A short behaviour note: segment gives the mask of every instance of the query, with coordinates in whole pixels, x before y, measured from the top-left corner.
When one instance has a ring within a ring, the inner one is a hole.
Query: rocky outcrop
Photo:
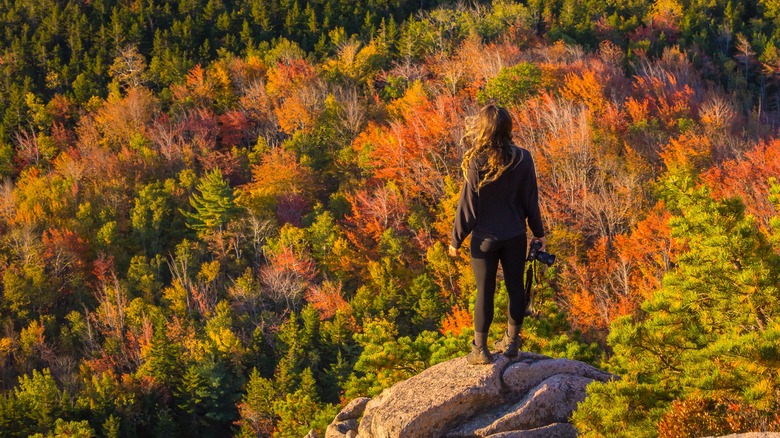
[[[463,357],[436,365],[409,379],[398,383],[372,399],[363,398],[354,400],[337,416],[327,430],[325,438],[449,437],[536,438],[575,437],[577,433],[573,426],[567,423],[577,404],[585,398],[585,387],[594,380],[605,381],[616,377],[583,363],[566,359],[555,359],[531,353],[522,353],[514,361],[497,354],[492,365],[470,366]]]
[[[371,399],[367,397],[361,397],[353,400],[343,408],[326,430],[326,437],[343,437],[352,438],[357,436],[358,420],[363,414],[367,404]]]

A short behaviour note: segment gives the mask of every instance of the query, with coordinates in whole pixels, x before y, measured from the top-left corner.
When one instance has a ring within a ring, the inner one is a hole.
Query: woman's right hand
[[[537,241],[541,242],[542,245],[540,249],[538,250],[543,252],[546,251],[546,236],[544,236],[540,238],[538,237],[533,237],[532,239],[532,243],[533,241]]]

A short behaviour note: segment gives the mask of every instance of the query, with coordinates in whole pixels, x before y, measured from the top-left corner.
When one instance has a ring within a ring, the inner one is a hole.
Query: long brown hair
[[[514,161],[516,150],[512,146],[512,120],[508,111],[504,108],[490,104],[482,108],[476,116],[470,121],[463,139],[464,143],[469,147],[465,153],[461,165],[465,177],[468,178],[468,170],[470,161],[484,156],[486,160],[479,170],[483,172],[483,178],[479,181],[478,188],[496,180]]]

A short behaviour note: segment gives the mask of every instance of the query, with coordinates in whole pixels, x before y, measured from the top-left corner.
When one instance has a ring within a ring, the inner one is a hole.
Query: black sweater
[[[457,208],[451,243],[453,247],[459,248],[464,240],[472,231],[481,237],[496,240],[503,240],[526,234],[526,220],[534,236],[543,237],[544,233],[538,201],[538,190],[534,164],[530,154],[527,150],[514,146],[516,152],[513,164],[500,175],[498,179],[477,189],[480,176],[478,159],[472,159],[469,165],[467,178],[464,183]]]

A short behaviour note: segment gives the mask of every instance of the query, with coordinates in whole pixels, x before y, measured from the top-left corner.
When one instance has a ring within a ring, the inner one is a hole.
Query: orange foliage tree
[[[348,301],[346,301],[343,295],[341,283],[334,283],[326,281],[321,285],[313,285],[308,288],[305,294],[306,301],[312,305],[319,313],[321,320],[329,319],[336,315],[337,311],[345,309],[350,306]]]
[[[393,181],[406,199],[411,200],[420,197],[430,200],[439,199],[444,192],[442,176],[460,156],[459,134],[462,130],[465,108],[459,99],[440,95],[433,100],[426,96],[421,86],[412,86],[407,92],[405,96],[392,104],[391,109],[397,112],[397,119],[390,122],[389,126],[380,126],[374,123],[369,123],[365,130],[354,141],[353,146],[360,156],[365,157],[363,165],[369,168],[374,178],[386,181]]]
[[[275,213],[280,222],[298,222],[314,198],[314,175],[311,169],[300,164],[295,152],[279,148],[275,148],[263,155],[261,162],[252,167],[252,181],[241,187],[238,202],[247,207],[256,214],[264,216]]]
[[[743,200],[748,211],[757,218],[759,223],[765,230],[769,229],[771,218],[778,214],[774,204],[769,199],[770,188],[769,179],[780,177],[780,139],[775,138],[758,144],[747,152],[742,157],[727,161],[706,171],[703,176],[703,180],[712,188],[713,195],[718,198],[737,197]]]
[[[405,219],[409,211],[409,205],[400,194],[398,188],[391,183],[385,186],[379,186],[373,189],[362,189],[349,196],[348,200],[351,206],[351,212],[345,219],[346,225],[345,234],[351,243],[362,253],[375,256],[376,245],[378,244],[383,233],[389,229],[402,235],[406,230]]]
[[[566,266],[562,268],[560,285],[562,297],[566,305],[568,317],[572,327],[604,337],[611,323],[618,317],[637,313],[643,301],[651,298],[653,293],[660,287],[662,278],[671,269],[676,255],[683,248],[671,237],[668,222],[670,216],[663,203],[659,202],[648,214],[646,218],[638,223],[629,233],[617,235],[610,241],[604,238],[599,239],[582,260],[565,260]]]
[[[280,127],[285,133],[291,134],[299,130],[307,131],[313,127],[317,116],[321,110],[323,98],[318,89],[318,75],[313,65],[302,59],[293,59],[284,62],[280,62],[268,71],[268,81],[266,85],[266,90],[273,103],[275,113]]]

